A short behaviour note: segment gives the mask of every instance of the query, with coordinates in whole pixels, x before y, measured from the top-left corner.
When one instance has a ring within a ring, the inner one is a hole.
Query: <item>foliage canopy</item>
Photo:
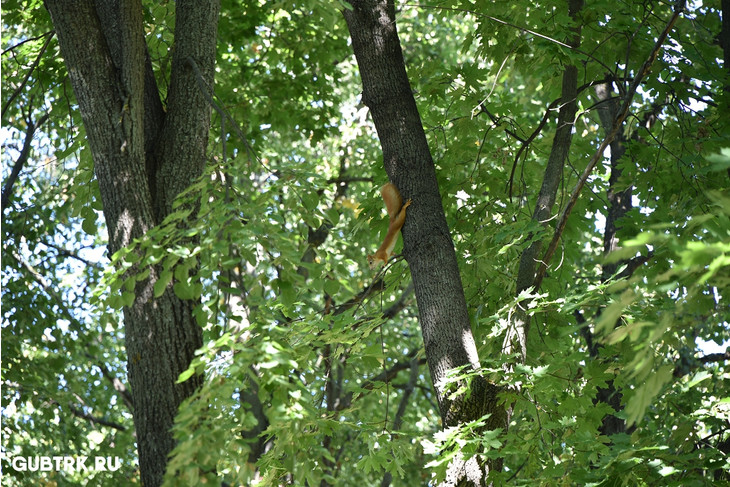
[[[2,430],[4,471],[8,485],[131,485],[139,483],[132,411],[126,379],[121,309],[135,300],[135,283],[146,277],[124,272],[134,264],[162,266],[155,295],[172,282],[178,298],[200,301],[194,314],[204,333],[204,345],[180,381],[202,371],[206,382],[179,410],[165,485],[197,485],[215,479],[234,485],[374,485],[391,474],[395,485],[424,485],[441,475],[456,452],[504,458],[504,471],[493,473],[496,485],[720,485],[730,468],[730,398],[726,351],[719,349],[730,341],[730,96],[728,66],[722,61],[720,1],[692,2],[678,20],[638,90],[620,134],[625,153],[613,167],[608,152],[593,171],[577,200],[540,290],[517,293],[516,278],[521,254],[533,241],[551,239],[555,224],[586,164],[606,135],[597,111],[608,102],[599,98],[594,88],[607,81],[614,97],[624,96],[673,12],[667,2],[590,2],[572,19],[565,1],[397,3],[397,23],[411,83],[433,155],[484,375],[505,389],[501,400],[514,409],[508,431],[481,431],[478,422],[442,430],[425,360],[408,266],[399,258],[376,276],[367,268],[365,256],[377,247],[387,225],[376,189],[385,181],[377,135],[360,97],[362,86],[342,14],[347,2],[246,2],[223,0],[219,19],[213,124],[205,173],[182,194],[166,221],[112,257],[104,253],[107,235],[85,131],[47,11],[39,1],[3,2]],[[578,68],[578,111],[551,221],[545,226],[531,218],[556,130],[563,70],[569,64]],[[175,2],[143,2],[147,46],[164,101],[174,45]],[[7,466],[13,456],[75,455],[120,457],[122,468],[113,472],[21,472]],[[532,323],[524,364],[502,353],[503,338],[518,307],[525,307]],[[628,209],[615,223],[617,249],[606,255],[604,238],[612,206],[607,195],[630,189]],[[627,430],[606,437],[601,424],[611,414],[626,422]],[[621,398],[621,412],[595,398],[610,385]],[[580,48],[566,44],[580,26]]]

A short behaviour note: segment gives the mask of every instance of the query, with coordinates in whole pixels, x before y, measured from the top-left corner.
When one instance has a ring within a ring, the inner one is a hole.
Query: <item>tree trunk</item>
[[[413,199],[403,229],[404,253],[412,275],[427,359],[444,426],[454,426],[489,415],[487,429],[506,428],[506,410],[497,403],[498,388],[479,376],[471,383],[471,394],[451,400],[444,382],[449,372],[458,367],[476,370],[480,367],[477,350],[472,333],[455,252],[442,205],[433,162],[406,72],[395,20],[395,10],[392,2],[381,0],[351,1],[353,9],[344,11],[363,83],[363,101],[371,111],[383,151],[385,168],[390,180],[398,187],[404,199]],[[468,462],[455,462],[450,466],[446,485],[484,485],[489,468],[501,468],[501,461],[488,465],[474,458]]]
[[[578,68],[574,65],[566,65],[563,74],[559,114],[555,134],[532,219],[545,227],[549,224],[559,185],[562,179],[564,166],[570,150],[577,108],[577,94]],[[527,354],[527,339],[530,321],[524,307],[520,306],[515,311],[513,320],[504,340],[503,349],[506,353],[520,352],[522,362],[525,362]],[[542,239],[537,239],[521,253],[516,282],[517,295],[534,286],[537,264],[541,256],[543,245]],[[569,16],[575,20],[583,5],[583,0],[567,0]],[[574,36],[566,41],[577,48],[581,39],[581,29],[580,25],[574,29]]]
[[[46,0],[85,126],[102,200],[109,236],[109,251],[113,253],[143,236],[170,212],[174,198],[203,171],[210,121],[210,108],[198,83],[212,87],[219,4],[215,2],[176,1],[175,46],[166,114],[163,110],[145,44],[141,1]],[[202,333],[192,314],[196,302],[181,300],[174,294],[171,283],[160,298],[153,298],[153,287],[159,272],[153,268],[146,279],[136,282],[134,304],[124,307],[124,316],[129,379],[134,403],[134,414],[142,484],[148,487],[161,485],[169,454],[174,445],[171,429],[179,404],[200,385],[202,377],[196,376],[181,384],[175,383],[180,373],[187,369],[196,349],[202,345]],[[198,80],[193,61],[203,79]]]

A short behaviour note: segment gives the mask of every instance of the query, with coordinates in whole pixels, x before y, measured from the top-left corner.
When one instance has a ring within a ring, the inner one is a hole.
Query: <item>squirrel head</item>
[[[381,258],[380,258],[375,255],[368,255],[367,257],[369,266],[371,270],[375,270],[385,264],[385,261]]]

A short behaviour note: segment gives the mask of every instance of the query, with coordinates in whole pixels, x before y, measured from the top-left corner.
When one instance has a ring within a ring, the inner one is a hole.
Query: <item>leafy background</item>
[[[559,251],[539,294],[514,296],[518,257],[531,239],[545,237],[530,219],[554,133],[563,65],[579,65],[579,114],[557,201],[563,206],[584,165],[603,138],[591,85],[610,73],[627,85],[652,48],[672,9],[666,2],[592,2],[581,12],[581,53],[554,42],[574,34],[564,1],[397,3],[397,22],[410,78],[434,158],[482,362],[491,379],[518,392],[503,395],[515,410],[509,432],[472,436],[469,427],[442,432],[426,366],[407,266],[401,259],[375,277],[364,263],[386,228],[377,188],[385,181],[378,141],[361,96],[359,76],[338,4],[326,2],[221,2],[213,131],[206,174],[181,197],[178,211],[136,245],[148,263],[161,263],[180,297],[202,299],[196,314],[207,339],[192,368],[206,371],[206,385],[181,408],[176,425],[177,447],[169,465],[168,485],[196,485],[217,475],[228,483],[374,485],[389,471],[395,485],[425,485],[457,450],[505,457],[505,469],[494,481],[504,485],[714,485],[727,480],[730,409],[727,369],[719,346],[730,341],[729,311],[730,217],[727,67],[715,39],[720,30],[720,1],[693,2],[679,21],[637,95],[624,131],[628,142],[619,187],[633,186],[632,210],[620,223],[621,250],[607,259],[651,255],[628,279],[602,280],[604,227],[610,166],[607,160],[595,170],[570,218]],[[135,277],[121,279],[132,252],[105,254],[106,233],[90,153],[84,147],[84,131],[48,16],[41,2],[3,2],[3,178],[6,182],[30,133],[32,151],[17,180],[2,220],[2,403],[3,469],[7,485],[132,485],[139,482],[126,376],[120,308],[131,299]],[[144,2],[148,46],[164,97],[173,46],[174,2]],[[6,463],[12,456],[60,455],[120,456],[123,468],[115,472],[16,472]],[[526,297],[533,325],[526,364],[505,372],[501,338],[507,318]],[[594,401],[597,389],[610,381],[622,390],[627,433],[606,438],[598,430],[610,407]],[[581,327],[590,326],[603,343],[598,360],[589,358]],[[525,150],[519,151],[549,110],[548,122]],[[260,457],[251,430],[267,441]],[[265,415],[265,431],[256,431],[259,410]],[[196,215],[185,214],[191,200],[201,207]],[[657,114],[652,126],[641,123],[649,112]]]

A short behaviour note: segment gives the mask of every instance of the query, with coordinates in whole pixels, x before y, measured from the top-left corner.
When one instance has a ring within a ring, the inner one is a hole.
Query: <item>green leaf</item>
[[[153,293],[155,298],[161,297],[165,290],[171,281],[173,276],[173,272],[169,270],[165,270],[160,273],[158,278],[153,287]]]
[[[89,235],[95,235],[98,229],[96,222],[97,220],[97,216],[95,212],[89,207],[87,206],[82,209],[81,213],[82,219],[82,227],[83,231]]]
[[[627,423],[630,425],[636,424],[643,415],[656,396],[669,381],[672,375],[674,369],[673,365],[665,364],[656,371],[648,376],[643,384],[638,386],[632,395],[626,407],[627,419]]]
[[[331,296],[334,296],[338,292],[340,288],[340,284],[337,280],[326,279],[323,286],[325,292]]]
[[[730,148],[722,148],[719,153],[707,155],[706,159],[712,163],[710,170],[715,172],[720,171],[725,171],[730,168]]]
[[[288,308],[293,306],[295,302],[297,295],[296,291],[293,284],[289,281],[285,281],[281,279],[277,279],[277,285],[279,292],[279,296],[283,305]]]
[[[177,384],[181,384],[187,380],[195,374],[195,368],[191,366],[187,369],[181,373],[176,382]]]
[[[125,291],[121,294],[122,303],[124,307],[125,306],[129,307],[133,306],[135,299],[135,295],[133,292]]]
[[[195,294],[193,286],[186,282],[177,282],[173,285],[173,289],[177,297],[184,300],[189,300],[194,298]]]

